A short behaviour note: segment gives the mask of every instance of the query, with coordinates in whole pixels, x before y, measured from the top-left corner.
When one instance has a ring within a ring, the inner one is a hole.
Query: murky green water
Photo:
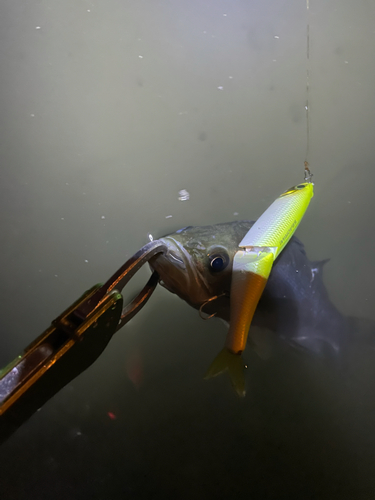
[[[302,180],[306,145],[306,2],[164,0],[81,2],[26,2],[4,1],[0,8],[0,180],[2,261],[0,365],[7,364],[85,290],[108,277],[152,236],[156,238],[187,225],[200,225],[258,217],[284,189]],[[375,347],[354,347],[341,369],[283,347],[267,362],[248,349],[247,397],[238,399],[225,378],[204,382],[203,375],[222,344],[226,329],[219,321],[202,322],[196,311],[163,289],[158,289],[142,312],[117,334],[97,362],[34,415],[0,448],[0,497],[16,499],[230,498],[367,499],[375,497],[374,461],[375,422]],[[310,1],[310,166],[314,174],[315,196],[297,233],[312,260],[331,258],[325,269],[325,284],[334,303],[344,314],[374,320],[374,169],[375,75],[373,66],[375,5],[365,2]],[[149,274],[145,269],[132,288],[140,288]],[[178,201],[182,188],[190,193],[189,201]]]

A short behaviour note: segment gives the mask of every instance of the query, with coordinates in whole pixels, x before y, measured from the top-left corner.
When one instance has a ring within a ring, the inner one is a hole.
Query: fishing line
[[[305,181],[311,182],[312,175],[309,169],[309,162],[308,162],[310,142],[310,130],[309,107],[309,103],[310,71],[310,25],[309,4],[309,0],[306,0],[307,17],[306,26],[306,42],[307,40],[306,49],[306,101],[305,105],[306,115],[306,154],[304,163],[305,175]]]

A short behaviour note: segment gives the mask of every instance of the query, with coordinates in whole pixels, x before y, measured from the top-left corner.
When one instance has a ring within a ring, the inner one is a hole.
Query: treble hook
[[[226,293],[224,291],[222,294],[215,296],[212,297],[207,300],[203,303],[202,304],[199,309],[199,313],[200,317],[204,320],[208,320],[215,316],[218,313],[216,312],[208,316],[204,316],[202,315],[203,311],[203,307],[207,305],[208,303],[213,301],[221,297],[226,295]]]

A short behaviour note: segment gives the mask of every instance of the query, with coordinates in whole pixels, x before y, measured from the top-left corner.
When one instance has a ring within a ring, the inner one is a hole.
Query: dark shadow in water
[[[4,498],[64,498],[145,498],[294,498],[298,499],[367,498],[374,483],[371,467],[373,463],[374,407],[371,396],[374,386],[374,354],[367,353],[365,365],[360,349],[350,360],[352,372],[341,373],[327,361],[297,353],[283,342],[275,343],[272,359],[262,361],[248,349],[246,353],[248,394],[245,399],[238,399],[224,378],[206,382],[201,379],[205,366],[216,353],[217,347],[204,340],[205,322],[197,333],[196,317],[184,313],[184,305],[180,304],[168,311],[157,308],[151,301],[148,317],[137,328],[142,346],[145,383],[139,391],[132,388],[124,370],[126,336],[119,336],[109,354],[91,370],[79,378],[73,386],[65,389],[1,448],[0,489]],[[108,418],[109,409],[113,418]]]

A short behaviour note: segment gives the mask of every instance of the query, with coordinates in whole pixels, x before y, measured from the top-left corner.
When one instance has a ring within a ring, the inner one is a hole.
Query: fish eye
[[[216,271],[215,272],[223,270],[225,267],[225,262],[222,256],[220,255],[216,255],[211,257],[210,262],[211,267],[212,271]]]
[[[304,184],[300,184],[296,186],[295,189],[301,189],[305,188],[306,185]]]
[[[215,273],[223,271],[228,265],[229,263],[229,256],[225,250],[220,248],[214,248],[213,251],[208,254],[209,263],[209,267],[211,271]]]

